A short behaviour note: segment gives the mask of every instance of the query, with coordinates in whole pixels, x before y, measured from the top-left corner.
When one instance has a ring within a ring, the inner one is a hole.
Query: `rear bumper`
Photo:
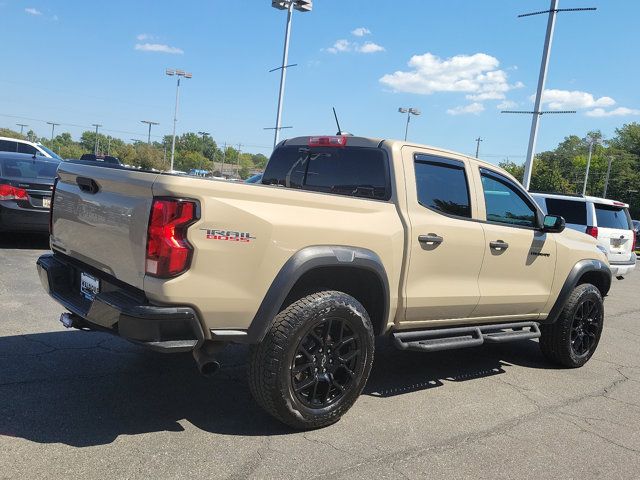
[[[11,232],[18,232],[25,231],[30,232],[47,233],[49,229],[49,211],[15,207],[9,206],[0,201],[0,231]]]
[[[637,260],[635,253],[632,253],[629,261],[623,262],[610,262],[610,268],[613,276],[624,276],[628,275],[635,269]]]
[[[40,257],[37,262],[38,274],[43,287],[54,299],[79,318],[79,326],[111,333],[136,343],[142,344],[154,350],[165,352],[178,352],[191,351],[199,347],[204,340],[203,331],[195,311],[191,307],[171,306],[159,306],[150,304],[142,292],[132,287],[128,287],[102,273],[57,254],[47,254]],[[86,272],[100,279],[100,291],[93,300],[86,299],[80,292],[79,282],[81,272]]]

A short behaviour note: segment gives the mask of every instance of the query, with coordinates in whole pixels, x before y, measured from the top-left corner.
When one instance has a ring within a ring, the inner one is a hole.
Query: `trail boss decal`
[[[249,243],[254,240],[256,240],[256,237],[251,236],[251,234],[247,232],[230,231],[226,230],[210,229],[200,229],[206,232],[206,238],[212,240],[217,240],[234,242]]]

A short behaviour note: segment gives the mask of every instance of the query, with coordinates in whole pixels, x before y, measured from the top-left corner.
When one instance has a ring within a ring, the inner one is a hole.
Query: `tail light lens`
[[[150,275],[161,278],[168,278],[177,276],[189,269],[193,248],[187,239],[187,228],[197,220],[197,205],[195,201],[176,199],[157,198],[153,200],[148,228],[145,272]]]
[[[0,200],[24,200],[28,198],[27,190],[20,188],[16,187],[6,184],[0,184]]]
[[[598,238],[598,227],[588,226],[586,230],[586,233],[596,239]]]

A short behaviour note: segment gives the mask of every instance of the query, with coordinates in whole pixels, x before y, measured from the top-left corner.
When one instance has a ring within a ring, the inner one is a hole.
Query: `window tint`
[[[583,225],[587,225],[587,217],[586,202],[550,198],[546,198],[547,212],[553,215],[560,215],[565,219],[566,223]]]
[[[600,228],[607,228],[627,230],[631,230],[632,228],[629,215],[625,208],[599,204],[594,204],[596,212],[597,226]]]
[[[470,218],[471,214],[470,198],[466,176],[463,164],[459,162],[440,160],[436,157],[417,155],[415,161],[415,169],[418,200],[421,205],[446,214]]]
[[[22,153],[34,155],[37,154],[42,155],[34,146],[27,144],[22,143],[18,143],[17,150],[18,148],[18,153]]]
[[[17,142],[13,141],[5,140],[0,140],[0,151],[11,152],[17,152]]]
[[[276,185],[312,191],[383,200],[388,200],[391,195],[386,155],[380,149],[351,147],[341,148],[315,148],[287,146],[276,149],[273,154],[265,170],[262,183],[269,185]]]
[[[482,169],[481,173],[486,209],[487,221],[520,226],[531,227],[536,227],[536,216],[534,207],[525,200],[522,195],[515,186],[511,186],[508,180],[500,180],[497,175],[489,174]]]

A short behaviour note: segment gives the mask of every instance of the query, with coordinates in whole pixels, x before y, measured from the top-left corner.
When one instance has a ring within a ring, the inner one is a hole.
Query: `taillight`
[[[49,234],[53,236],[53,209],[56,189],[59,179],[60,178],[56,177],[53,184],[51,198],[50,202],[49,221]]]
[[[0,184],[0,200],[23,200],[28,198],[27,190],[20,188],[16,187],[6,184]]]
[[[148,228],[146,255],[146,273],[153,276],[164,278],[174,277],[183,273],[189,268],[193,251],[192,247],[187,239],[187,228],[197,220],[197,205],[194,201],[165,198],[157,198],[153,200]]]
[[[323,146],[328,147],[345,147],[347,144],[347,136],[318,136],[316,137],[310,137],[309,139],[308,146],[313,147]]]
[[[598,227],[588,226],[586,230],[586,233],[596,239],[598,238]]]

